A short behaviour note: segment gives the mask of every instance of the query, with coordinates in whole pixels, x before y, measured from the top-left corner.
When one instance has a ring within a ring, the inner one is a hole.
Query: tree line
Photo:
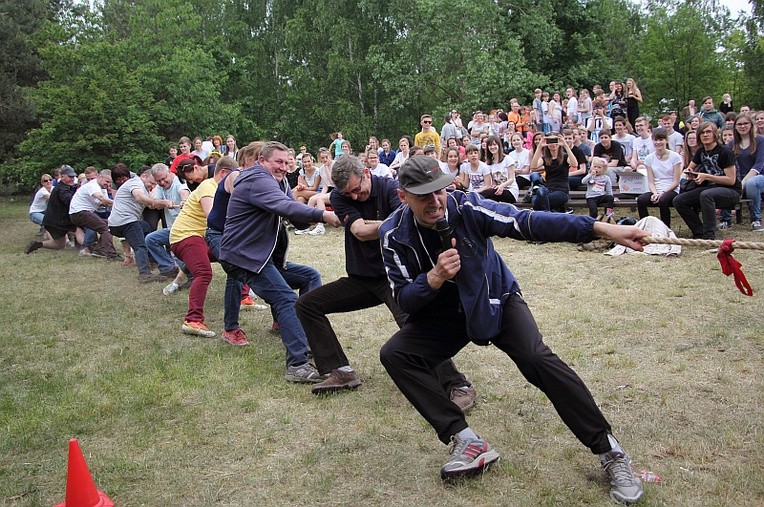
[[[753,0],[751,13],[731,13],[715,0],[545,0],[94,0],[0,0],[0,178],[5,186],[33,187],[41,173],[60,165],[108,167],[121,160],[135,167],[163,159],[168,145],[183,135],[233,134],[239,140],[277,139],[292,145],[326,146],[330,132],[341,130],[350,141],[362,146],[370,135],[394,138],[416,132],[419,116],[426,111],[438,119],[454,107],[462,111],[508,106],[510,97],[529,104],[535,87],[560,91],[634,77],[645,96],[643,111],[657,113],[668,107],[682,107],[691,98],[731,93],[736,104],[764,108],[764,8]]]

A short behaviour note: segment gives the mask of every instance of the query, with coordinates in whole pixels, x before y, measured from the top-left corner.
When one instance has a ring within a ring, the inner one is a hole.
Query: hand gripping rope
[[[730,274],[734,275],[735,283],[741,293],[747,296],[753,296],[753,290],[750,285],[741,269],[742,264],[731,256],[735,248],[759,250],[764,250],[764,243],[756,242],[737,242],[733,239],[727,239],[722,241],[716,240],[687,239],[658,237],[647,237],[640,240],[642,243],[647,244],[653,243],[686,246],[693,246],[709,248],[719,248],[717,255],[719,261],[724,275],[729,276]]]

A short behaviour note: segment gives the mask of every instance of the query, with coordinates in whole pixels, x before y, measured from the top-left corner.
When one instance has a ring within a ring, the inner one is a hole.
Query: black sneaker
[[[42,248],[43,244],[42,242],[38,241],[34,240],[36,241],[31,241],[26,247],[24,251],[25,254],[29,254],[37,250],[38,249]]]

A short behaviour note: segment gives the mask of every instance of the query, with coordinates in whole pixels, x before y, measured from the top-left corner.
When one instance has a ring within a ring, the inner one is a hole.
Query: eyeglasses
[[[342,191],[341,194],[345,196],[357,195],[358,194],[362,191],[362,184],[366,176],[366,174],[362,175],[357,186],[354,188],[346,191]]]
[[[44,183],[51,182],[53,181],[50,179],[42,179],[43,184]]]
[[[423,120],[423,123],[427,124],[431,124],[432,122],[432,120]]]
[[[705,130],[701,132],[701,135],[714,135],[714,134],[713,130]]]
[[[740,122],[735,124],[737,126],[751,126],[751,123],[749,122]]]

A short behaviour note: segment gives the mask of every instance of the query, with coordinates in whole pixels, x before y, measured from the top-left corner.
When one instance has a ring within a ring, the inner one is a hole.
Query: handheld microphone
[[[441,218],[436,221],[435,229],[438,234],[439,235],[443,251],[445,251],[452,248],[451,233],[451,229],[448,222],[445,218]]]

